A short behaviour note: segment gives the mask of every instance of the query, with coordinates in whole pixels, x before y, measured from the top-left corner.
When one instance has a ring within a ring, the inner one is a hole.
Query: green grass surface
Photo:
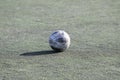
[[[120,0],[0,0],[0,80],[120,80]],[[48,41],[49,36],[53,31],[60,29],[67,31],[70,35],[71,39],[71,45],[69,49],[65,52],[57,53],[52,52],[49,46]]]

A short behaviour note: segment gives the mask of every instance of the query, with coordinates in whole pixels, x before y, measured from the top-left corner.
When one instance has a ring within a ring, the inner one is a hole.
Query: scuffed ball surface
[[[67,32],[66,32],[62,30],[58,30],[54,32],[50,35],[49,40],[49,44],[52,49],[56,51],[64,51],[69,48],[70,44],[70,37]]]

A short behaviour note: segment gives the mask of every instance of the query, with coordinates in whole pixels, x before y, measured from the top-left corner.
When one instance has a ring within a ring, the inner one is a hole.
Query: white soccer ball
[[[69,48],[70,44],[70,38],[68,34],[69,33],[64,32],[66,31],[60,30],[58,30],[54,32],[50,35],[49,40],[49,44],[52,49],[56,51],[61,51],[59,52],[64,51]]]

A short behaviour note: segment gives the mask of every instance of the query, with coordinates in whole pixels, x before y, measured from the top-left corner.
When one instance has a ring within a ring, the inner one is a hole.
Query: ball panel
[[[66,43],[66,39],[61,37],[62,38],[58,38],[57,41],[57,42],[62,43]]]

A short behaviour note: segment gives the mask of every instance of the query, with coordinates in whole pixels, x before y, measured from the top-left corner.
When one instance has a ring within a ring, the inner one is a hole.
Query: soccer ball
[[[62,30],[58,30],[54,32],[50,35],[49,40],[49,44],[52,49],[56,51],[60,52],[64,51],[69,48],[70,44],[70,38],[67,32],[66,32]]]

